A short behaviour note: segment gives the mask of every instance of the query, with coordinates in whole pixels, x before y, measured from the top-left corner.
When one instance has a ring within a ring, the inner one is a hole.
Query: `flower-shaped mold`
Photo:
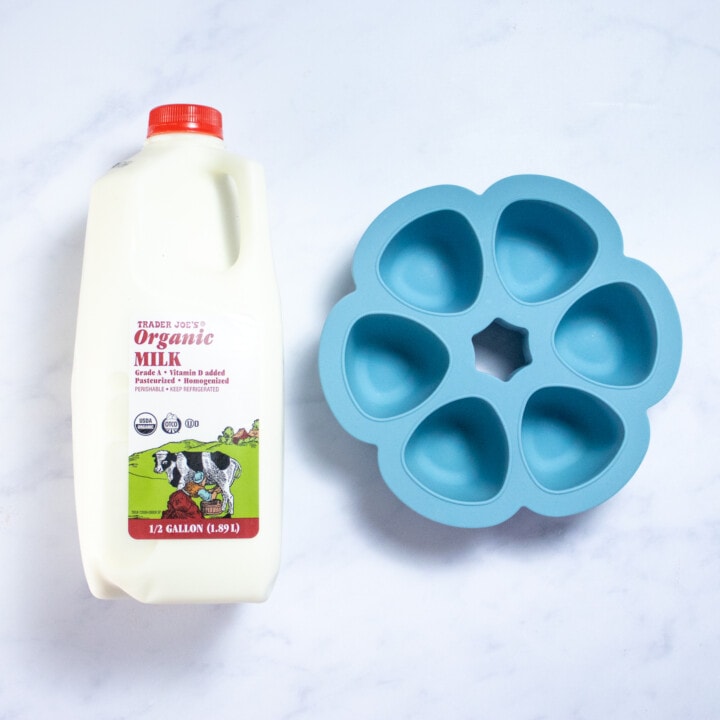
[[[594,198],[574,185],[545,176],[516,176],[498,182],[481,195],[453,185],[420,190],[394,203],[374,221],[358,244],[352,268],[357,290],[343,298],[329,314],[320,340],[319,369],[325,397],[341,425],[356,438],[377,445],[380,472],[394,493],[415,511],[438,522],[463,527],[491,526],[507,519],[523,506],[552,517],[577,513],[607,500],[629,480],[642,460],[649,442],[648,409],[670,390],[680,363],[681,333],[677,311],[665,284],[649,266],[624,256],[621,232],[609,212]],[[480,356],[499,353],[500,372],[491,372]]]

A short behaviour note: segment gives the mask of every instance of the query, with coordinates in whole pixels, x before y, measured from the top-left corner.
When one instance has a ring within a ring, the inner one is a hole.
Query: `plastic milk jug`
[[[179,603],[263,601],[270,592],[279,565],[282,479],[282,357],[280,310],[268,236],[264,179],[260,166],[225,151],[220,112],[200,105],[165,105],[150,111],[148,137],[141,152],[111,169],[93,188],[86,232],[72,383],[73,445],[77,516],[83,564],[90,589],[97,598],[128,596],[148,603]]]

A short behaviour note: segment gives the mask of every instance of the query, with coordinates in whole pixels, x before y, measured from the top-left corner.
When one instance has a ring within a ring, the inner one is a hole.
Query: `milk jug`
[[[213,603],[266,600],[279,566],[282,486],[282,356],[280,310],[268,236],[263,169],[224,150],[221,113],[201,105],[165,105],[150,111],[148,137],[139,153],[113,167],[93,188],[86,231],[72,382],[73,449],[76,503],[82,559],[89,588],[98,599],[128,596],[147,603]]]

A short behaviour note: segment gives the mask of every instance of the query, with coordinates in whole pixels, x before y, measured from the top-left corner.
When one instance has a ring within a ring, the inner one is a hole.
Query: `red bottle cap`
[[[208,134],[223,139],[222,116],[219,111],[211,107],[193,104],[169,104],[156,107],[150,111],[147,137],[164,133],[186,132]]]

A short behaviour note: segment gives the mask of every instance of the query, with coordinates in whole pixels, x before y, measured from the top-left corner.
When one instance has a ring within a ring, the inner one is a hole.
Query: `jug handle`
[[[220,173],[230,178],[235,187],[235,196],[237,213],[234,219],[239,245],[237,258],[229,270],[239,269],[243,265],[252,265],[256,259],[260,261],[263,253],[269,251],[267,205],[264,172],[262,166],[253,161],[226,154],[216,169]]]

